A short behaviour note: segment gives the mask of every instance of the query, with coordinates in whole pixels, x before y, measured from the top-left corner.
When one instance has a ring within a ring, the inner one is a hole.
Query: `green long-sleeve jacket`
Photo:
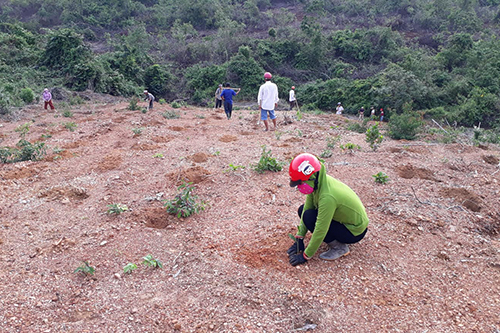
[[[332,219],[345,225],[350,232],[355,236],[359,235],[367,228],[369,221],[364,207],[361,201],[354,191],[342,182],[326,174],[326,167],[321,163],[322,167],[318,177],[318,188],[311,194],[307,195],[303,210],[303,214],[306,210],[313,209],[318,209],[318,214],[315,228],[305,252],[306,257],[312,257],[316,252],[323,241],[329,229]],[[301,217],[301,221],[298,232],[298,236],[304,236],[308,231]]]

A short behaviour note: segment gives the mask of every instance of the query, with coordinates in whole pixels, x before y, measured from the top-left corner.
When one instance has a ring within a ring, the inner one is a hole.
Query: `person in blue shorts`
[[[225,89],[221,92],[221,97],[224,102],[224,109],[228,120],[230,119],[232,114],[233,100],[233,96],[235,96],[239,93],[241,89],[239,87],[236,92],[230,87],[230,83],[226,83],[225,85]]]
[[[278,88],[275,83],[271,82],[272,78],[271,73],[267,72],[264,75],[265,83],[260,86],[258,96],[258,102],[261,113],[261,119],[265,125],[265,131],[269,130],[268,120],[267,119],[269,113],[269,118],[273,121],[274,129],[275,130],[277,126],[276,121],[275,109],[279,100],[278,95]]]

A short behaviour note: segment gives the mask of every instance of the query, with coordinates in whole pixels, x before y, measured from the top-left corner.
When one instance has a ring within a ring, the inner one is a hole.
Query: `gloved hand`
[[[290,256],[295,254],[302,253],[305,249],[303,238],[296,238],[296,240],[292,246],[287,250],[287,254]]]
[[[307,262],[306,258],[304,257],[303,253],[299,253],[301,254],[295,254],[290,256],[289,258],[289,262],[292,266],[296,266]]]

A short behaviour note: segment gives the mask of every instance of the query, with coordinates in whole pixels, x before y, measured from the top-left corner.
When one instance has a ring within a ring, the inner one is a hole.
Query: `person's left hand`
[[[295,266],[306,263],[307,261],[302,253],[298,254],[292,255],[289,257],[289,263],[293,266]]]

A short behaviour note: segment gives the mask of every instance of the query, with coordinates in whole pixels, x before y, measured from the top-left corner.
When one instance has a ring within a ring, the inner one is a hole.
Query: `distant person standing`
[[[361,121],[363,121],[364,117],[364,113],[365,111],[364,107],[361,107],[359,111],[359,115],[358,119]]]
[[[342,115],[342,114],[344,110],[343,106],[342,106],[341,102],[338,102],[337,105],[336,110],[336,114],[338,115]]]
[[[215,102],[216,100],[215,107],[216,109],[220,108],[222,105],[222,101],[221,94],[223,90],[223,86],[220,83],[215,93]]]
[[[230,82],[225,84],[225,88],[222,92],[221,95],[221,99],[224,100],[224,109],[228,120],[231,118],[233,105],[233,96],[235,96],[239,93],[241,89],[239,87],[236,93],[230,86]]]
[[[278,95],[278,88],[275,83],[271,82],[272,77],[271,73],[267,72],[264,75],[265,83],[260,86],[258,96],[258,102],[261,113],[261,119],[265,125],[265,131],[269,131],[269,126],[267,118],[269,113],[269,118],[273,121],[274,129],[275,130],[277,126],[276,121],[275,109],[277,108],[277,104],[279,100]]]
[[[291,111],[296,103],[297,103],[295,95],[295,88],[296,87],[292,86],[290,91],[289,92],[289,96],[290,108],[289,110]]]
[[[44,102],[44,109],[46,110],[48,109],[47,106],[50,106],[51,110],[54,110],[55,108],[52,101],[52,97],[51,93],[48,88],[45,88],[42,95]]]
[[[384,116],[384,112],[383,108],[380,108],[380,121],[383,122]]]
[[[153,103],[155,99],[154,95],[150,93],[146,90],[144,90],[144,95],[146,95],[144,100],[147,101],[149,101],[148,108],[147,107],[148,110],[153,108]]]
[[[373,118],[375,117],[375,111],[376,113],[374,106],[372,106],[370,110],[370,117]]]

